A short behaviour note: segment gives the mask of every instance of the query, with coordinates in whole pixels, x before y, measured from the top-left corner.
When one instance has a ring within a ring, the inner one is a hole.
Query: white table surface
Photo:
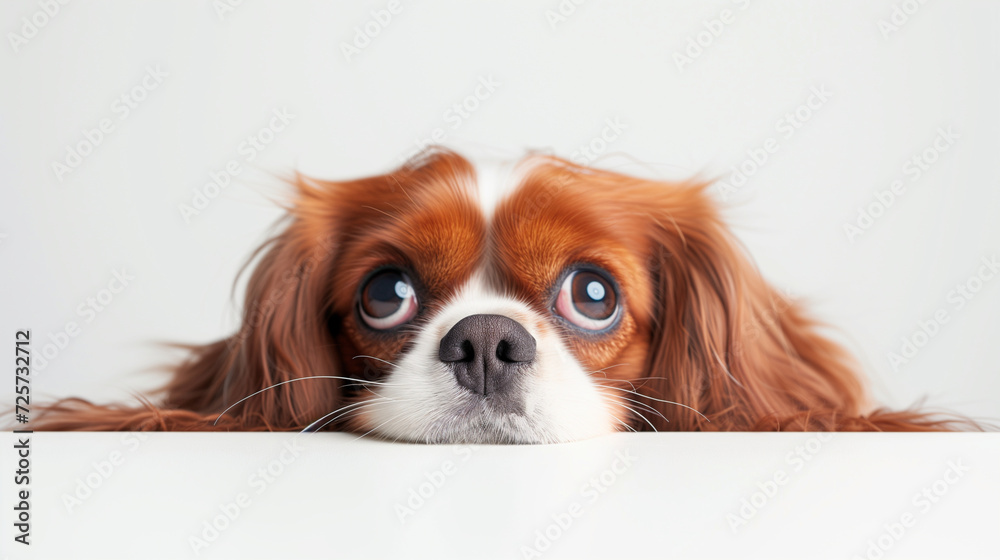
[[[388,443],[344,434],[204,434],[36,433],[30,435],[30,546],[15,543],[14,513],[17,434],[5,433],[0,462],[0,558],[727,558],[877,558],[1000,558],[1000,434],[622,434],[578,443],[546,446],[431,446]],[[213,522],[223,530],[205,529]]]

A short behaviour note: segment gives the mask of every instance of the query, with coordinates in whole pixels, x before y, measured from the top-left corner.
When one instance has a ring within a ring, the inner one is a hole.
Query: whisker
[[[629,430],[637,433],[637,430],[625,422],[620,419],[616,417],[613,417],[614,420],[625,427]]]
[[[397,368],[400,367],[392,362],[373,356],[367,355],[357,355],[351,359],[363,358],[367,358],[376,360]]]
[[[628,363],[620,363],[596,370],[589,372],[590,375],[598,373],[604,374],[606,378],[607,376],[605,370],[617,367],[629,365]]]
[[[366,400],[364,401],[360,401],[348,404],[322,416],[304,428],[300,433],[305,433],[313,431],[311,428],[325,419],[342,411],[365,404],[373,402],[372,400]]]
[[[607,394],[606,396],[617,399],[621,399],[629,401],[646,409],[656,414],[667,422],[670,421],[666,417],[654,408],[648,404],[620,395],[611,394]]]
[[[221,417],[234,407],[251,398],[264,392],[282,385],[294,382],[313,379],[339,379],[357,382],[359,379],[337,376],[307,376],[309,377],[304,377],[292,379],[277,383],[253,393],[243,398],[231,405],[219,414],[213,424],[215,426]],[[364,382],[379,385],[383,385],[386,383],[374,382]]]
[[[369,405],[387,404],[397,402],[401,402],[394,399],[385,398],[380,400],[371,399],[361,402],[362,406],[353,409],[345,412],[329,420],[314,430],[312,432],[319,432],[328,425],[342,417],[344,417],[348,415],[357,413],[364,409]],[[314,424],[322,420],[322,418],[313,423]]]
[[[712,422],[704,414],[690,406],[672,401],[661,399],[633,391],[617,387],[613,387],[605,385],[601,385],[610,389],[619,390],[628,393],[630,393],[659,402],[676,405],[690,410],[696,413],[708,422]]]
[[[355,441],[359,440],[377,430],[389,422],[406,414],[411,411],[404,411],[394,416],[383,422],[374,428],[363,434],[354,440]]]
[[[637,415],[649,425],[655,431],[653,432],[658,432],[653,424],[643,415],[637,411],[626,405],[622,404],[620,405],[631,411]]]
[[[612,383],[617,382],[626,383],[631,386],[633,390],[637,390],[636,386],[630,381],[625,379],[614,379],[606,378],[605,381]],[[602,370],[598,370],[590,373],[594,373],[603,372]],[[599,383],[597,385],[606,386]]]

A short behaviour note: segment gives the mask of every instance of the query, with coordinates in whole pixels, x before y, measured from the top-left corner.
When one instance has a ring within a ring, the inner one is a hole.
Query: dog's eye
[[[360,313],[363,319],[370,327],[381,330],[394,328],[411,320],[417,314],[418,304],[411,280],[403,273],[396,270],[386,270],[376,274],[370,278],[362,290],[360,305]]]
[[[595,331],[603,330],[611,325],[617,317],[619,308],[614,286],[607,278],[595,271],[579,270],[568,275],[561,287],[556,299],[555,308],[558,314],[576,326],[586,330]]]

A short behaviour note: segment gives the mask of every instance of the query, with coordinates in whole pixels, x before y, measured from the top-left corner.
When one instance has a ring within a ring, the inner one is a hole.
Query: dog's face
[[[633,231],[624,230],[610,198],[590,205],[580,185],[559,182],[535,161],[514,170],[458,167],[434,170],[425,179],[400,184],[369,202],[377,211],[351,225],[352,233],[343,243],[333,281],[338,287],[333,307],[344,338],[340,357],[354,376],[374,382],[354,395],[365,402],[352,417],[352,428],[404,440],[443,442],[549,442],[573,440],[616,431],[628,419],[626,393],[614,380],[637,378],[645,363],[650,332],[651,277]],[[482,184],[496,185],[506,195],[491,209],[494,194],[480,191]]]
[[[768,417],[815,411],[857,412],[862,392],[838,348],[818,335],[796,309],[767,286],[737,248],[702,185],[655,182],[577,166],[554,158],[533,156],[515,166],[478,169],[455,153],[433,152],[389,174],[347,182],[326,182],[300,177],[288,228],[266,245],[249,283],[242,329],[222,345],[211,345],[177,375],[169,405],[186,410],[221,411],[240,401],[231,418],[236,426],[319,429],[328,425],[397,440],[425,442],[541,443],[575,440],[626,429],[748,429]]]

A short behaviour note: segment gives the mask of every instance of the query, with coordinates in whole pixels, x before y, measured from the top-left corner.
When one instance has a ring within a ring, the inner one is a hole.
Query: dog
[[[573,441],[621,431],[771,431],[775,430],[922,431],[950,429],[951,422],[918,410],[873,409],[857,366],[794,301],[768,285],[724,223],[705,182],[660,182],[578,165],[552,156],[532,154],[515,164],[476,166],[457,153],[434,147],[387,174],[354,180],[324,181],[298,175],[284,229],[255,252],[239,331],[226,339],[195,348],[174,371],[159,403],[98,405],[72,397],[49,405],[35,430],[341,430],[393,440],[432,443],[549,443]]]

